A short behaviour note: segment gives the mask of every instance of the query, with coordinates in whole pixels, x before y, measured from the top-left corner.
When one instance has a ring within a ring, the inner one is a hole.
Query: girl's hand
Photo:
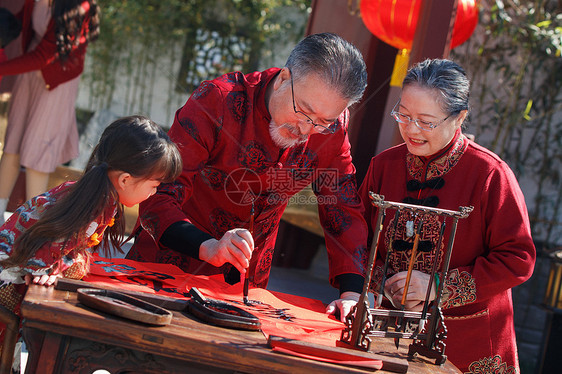
[[[340,299],[332,301],[326,308],[326,314],[332,314],[339,318],[341,322],[345,322],[347,315],[351,312],[352,308],[356,305],[360,297],[360,294],[352,291],[348,291],[341,294]]]
[[[28,287],[31,283],[47,286],[51,286],[55,283],[56,279],[61,277],[63,276],[59,274],[55,275],[49,275],[33,276],[33,275],[29,273],[25,275],[25,282]]]

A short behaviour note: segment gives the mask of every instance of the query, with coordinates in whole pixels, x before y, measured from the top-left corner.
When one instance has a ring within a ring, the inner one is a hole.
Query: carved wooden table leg
[[[34,374],[40,372],[46,374],[55,373],[57,361],[59,363],[59,353],[63,337],[58,334],[48,332],[46,333],[42,331],[31,328],[23,328],[23,336],[26,343],[26,346],[29,351],[25,374]]]

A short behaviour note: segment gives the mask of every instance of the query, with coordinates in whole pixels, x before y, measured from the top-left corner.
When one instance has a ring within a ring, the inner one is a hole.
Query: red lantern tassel
[[[408,49],[402,49],[398,51],[396,56],[392,74],[390,82],[390,86],[395,87],[402,87],[402,84],[408,69],[410,50]]]

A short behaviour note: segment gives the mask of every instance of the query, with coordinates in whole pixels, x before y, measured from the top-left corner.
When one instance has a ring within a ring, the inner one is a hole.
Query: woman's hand
[[[430,275],[413,269],[411,276],[405,303],[405,310],[416,311],[422,311],[429,282],[435,282]],[[404,292],[404,288],[406,283],[407,271],[402,271],[389,278],[386,282],[384,291],[386,296],[391,302],[395,308],[400,309]],[[429,301],[434,300],[436,295],[435,284],[433,284],[432,290]]]
[[[339,313],[339,319],[343,322],[345,322],[345,319],[352,309],[357,303],[360,297],[360,294],[352,291],[348,291],[341,294],[339,299],[332,301],[326,308],[326,313],[329,314],[338,316]]]
[[[47,286],[52,286],[55,282],[57,278],[61,278],[63,276],[59,274],[53,275],[49,275],[33,276],[33,275],[29,273],[25,275],[25,282],[28,287],[31,283],[36,284]]]
[[[226,263],[230,263],[238,269],[241,274],[245,274],[246,270],[249,266],[249,262],[254,248],[254,243],[253,238],[249,231],[241,228],[238,228],[227,231],[220,240],[210,239],[202,243],[200,247],[199,256],[201,260],[209,263],[217,267],[221,266]]]

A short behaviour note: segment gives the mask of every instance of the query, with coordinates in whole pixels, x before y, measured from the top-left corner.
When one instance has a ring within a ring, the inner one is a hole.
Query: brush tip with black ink
[[[249,287],[249,280],[247,276],[245,278],[243,289],[243,301],[245,305],[248,305],[249,303],[248,297]]]

